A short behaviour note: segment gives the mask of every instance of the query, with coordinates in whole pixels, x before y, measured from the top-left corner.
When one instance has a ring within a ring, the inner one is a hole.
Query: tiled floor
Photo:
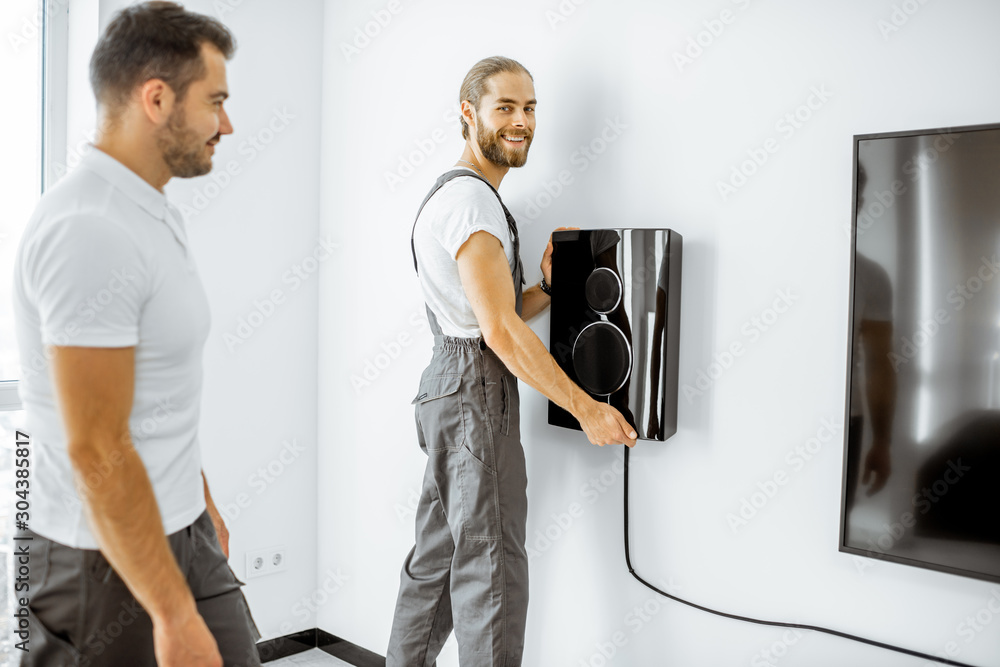
[[[318,649],[311,649],[311,650],[264,664],[264,667],[342,667],[344,666],[351,667],[349,663],[329,655]]]

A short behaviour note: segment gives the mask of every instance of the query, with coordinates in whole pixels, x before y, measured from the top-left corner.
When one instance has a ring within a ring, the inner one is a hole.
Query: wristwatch
[[[548,284],[543,276],[539,285],[540,289],[546,294],[551,297],[552,295],[551,286]]]

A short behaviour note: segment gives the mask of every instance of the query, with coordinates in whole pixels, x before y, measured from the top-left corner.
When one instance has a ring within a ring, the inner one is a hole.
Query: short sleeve
[[[502,206],[493,192],[487,185],[472,177],[460,177],[446,184],[436,196],[436,205],[440,214],[432,217],[431,233],[455,261],[460,249],[473,233],[484,230],[497,238],[503,245],[510,234]]]
[[[33,240],[34,250],[28,258],[29,263],[25,268],[30,280],[29,293],[37,306],[43,344],[95,347],[128,347],[138,344],[139,323],[148,276],[137,246],[127,231],[109,220],[96,217],[70,216],[47,223]]]

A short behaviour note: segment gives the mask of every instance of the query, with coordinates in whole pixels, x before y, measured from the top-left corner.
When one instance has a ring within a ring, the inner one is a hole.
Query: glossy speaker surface
[[[557,231],[553,233],[552,298],[550,325],[550,352],[570,378],[595,399],[615,406],[635,428],[640,439],[664,441],[677,431],[679,333],[681,282],[682,237],[670,229],[602,229]],[[565,410],[549,402],[548,423],[580,430],[579,422]]]

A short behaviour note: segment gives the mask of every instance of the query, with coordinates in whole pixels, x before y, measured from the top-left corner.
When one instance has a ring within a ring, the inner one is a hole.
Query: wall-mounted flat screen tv
[[[854,192],[847,397],[840,548],[844,552],[1000,582],[1000,124],[928,130],[854,136]]]

